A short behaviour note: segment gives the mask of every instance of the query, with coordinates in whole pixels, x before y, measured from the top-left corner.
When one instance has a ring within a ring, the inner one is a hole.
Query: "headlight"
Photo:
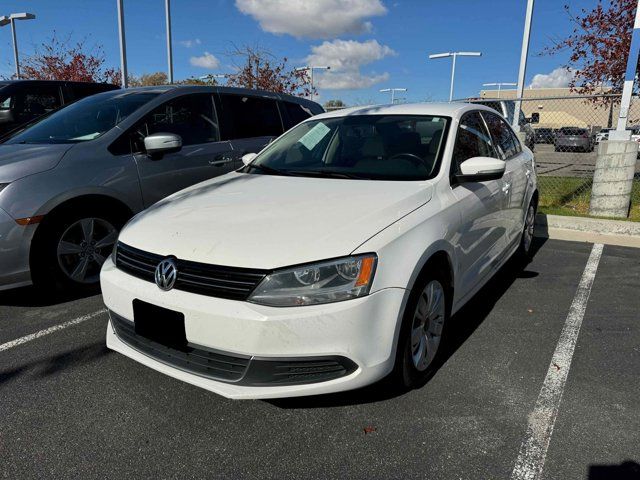
[[[272,306],[298,306],[331,303],[360,297],[368,294],[373,280],[377,259],[376,254],[365,254],[279,270],[265,277],[247,300],[254,303]]]

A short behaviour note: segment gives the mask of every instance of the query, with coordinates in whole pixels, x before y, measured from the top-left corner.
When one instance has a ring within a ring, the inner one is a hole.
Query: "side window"
[[[221,123],[223,140],[270,136],[278,136],[284,133],[276,101],[272,99],[256,97],[246,95],[220,94],[218,113]]]
[[[219,130],[216,118],[211,94],[192,94],[173,99],[158,107],[148,114],[140,124],[135,128],[139,138],[134,141],[134,151],[141,151],[140,141],[145,137],[155,133],[172,133],[180,135],[184,146],[214,142],[219,140]]]
[[[58,86],[39,86],[31,87],[26,91],[14,94],[12,103],[12,107],[16,114],[25,116],[30,118],[41,115],[57,108],[61,105],[60,90]]]
[[[481,156],[486,157],[497,157],[490,138],[483,121],[478,112],[472,112],[467,114],[462,118],[457,132],[452,159],[452,168],[454,173],[458,173],[460,164],[468,159]]]
[[[301,122],[309,118],[313,115],[311,111],[306,107],[303,106],[303,105],[291,102],[281,102],[281,104],[284,108],[288,117],[288,121],[284,128],[289,129]]]
[[[73,95],[73,100],[78,100],[94,94],[99,93],[110,90],[106,85],[88,83],[86,84],[74,84],[69,87],[72,91]]]
[[[482,114],[485,119],[491,135],[501,154],[502,159],[506,160],[518,154],[519,152],[519,143],[517,139],[508,124],[503,119],[496,115],[488,112],[482,112]]]

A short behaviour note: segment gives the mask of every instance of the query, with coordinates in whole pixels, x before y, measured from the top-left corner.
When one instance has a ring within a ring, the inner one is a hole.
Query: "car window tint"
[[[295,103],[291,102],[281,102],[286,112],[288,117],[288,121],[286,127],[288,129],[309,118],[312,116],[312,112],[306,107],[300,104]]]
[[[515,156],[519,151],[519,143],[508,124],[500,117],[494,114],[487,112],[482,112],[492,137],[501,155],[501,158],[505,160]]]
[[[492,141],[487,131],[484,123],[478,112],[472,112],[464,116],[460,122],[456,138],[452,159],[452,165],[454,173],[458,173],[460,164],[466,160],[475,157],[491,157],[498,158],[492,144]]]
[[[219,103],[218,114],[222,123],[222,138],[227,140],[268,136],[278,136],[283,133],[283,129],[276,101],[272,99],[262,98],[245,95],[221,94]]]
[[[139,132],[143,137],[156,133],[173,133],[181,136],[183,146],[219,141],[219,130],[214,110],[212,96],[208,94],[192,94],[173,99],[158,107],[146,116]]]
[[[13,99],[11,105],[17,115],[22,115],[35,116],[44,114],[58,108],[61,104],[60,91],[58,86],[48,86],[40,86],[30,87],[28,91],[17,93],[13,95]]]

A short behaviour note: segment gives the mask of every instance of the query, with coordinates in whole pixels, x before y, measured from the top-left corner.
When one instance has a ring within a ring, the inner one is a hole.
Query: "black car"
[[[534,135],[535,143],[541,143],[552,144],[554,143],[555,135],[554,129],[550,128],[535,128],[534,131]]]
[[[36,80],[17,80],[13,81],[0,81],[0,136],[5,133],[38,117],[62,106],[93,94],[118,89],[116,85],[101,83],[58,81]]]

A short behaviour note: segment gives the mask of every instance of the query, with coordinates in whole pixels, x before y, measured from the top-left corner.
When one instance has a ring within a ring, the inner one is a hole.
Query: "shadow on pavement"
[[[76,367],[96,361],[112,352],[106,347],[105,343],[101,341],[90,345],[78,348],[28,363],[8,370],[0,371],[0,385],[14,378],[31,372],[40,378],[44,378],[71,367]]]
[[[2,291],[0,293],[0,306],[35,307],[41,307],[52,306],[93,296],[101,293],[97,287],[94,291],[82,292],[50,292],[31,286]]]
[[[627,460],[618,465],[590,465],[587,480],[636,480],[640,479],[640,464],[634,461]]]
[[[512,258],[503,267],[470,301],[450,319],[447,335],[443,337],[443,341],[434,364],[433,372],[426,384],[447,361],[464,343],[482,323],[492,310],[495,305],[517,278],[535,278],[539,273],[529,270],[518,258]],[[324,395],[267,400],[266,402],[283,409],[309,408],[324,408],[371,403],[387,400],[402,395],[408,391],[396,387],[390,378],[386,378],[375,384],[356,390]],[[536,254],[548,239],[541,237],[536,237],[532,246]]]

